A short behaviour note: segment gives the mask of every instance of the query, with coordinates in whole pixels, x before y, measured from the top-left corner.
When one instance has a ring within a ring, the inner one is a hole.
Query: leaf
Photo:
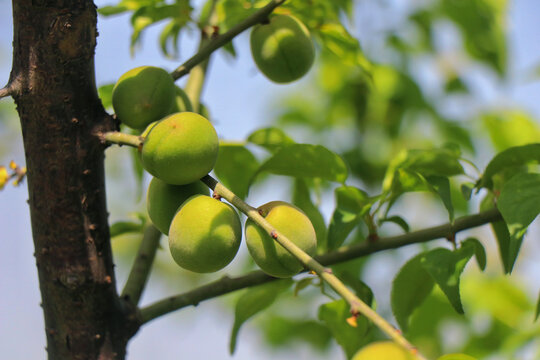
[[[401,227],[405,232],[409,232],[410,227],[409,226],[408,224],[402,217],[398,216],[390,216],[392,217],[387,217],[379,220],[379,224],[382,224],[386,222],[390,222],[395,224]]]
[[[110,236],[111,238],[128,233],[136,232],[140,232],[142,233],[144,225],[145,224],[129,221],[120,221],[116,222],[110,226]]]
[[[513,177],[504,184],[497,205],[508,227],[511,243],[520,242],[526,231],[530,223],[537,217],[540,212],[540,174],[536,173],[520,173]]]
[[[274,152],[280,147],[284,145],[291,144],[295,143],[293,139],[291,138],[280,129],[278,128],[270,127],[257,130],[252,133],[248,136],[247,141],[265,148],[270,151]]]
[[[257,172],[268,172],[279,175],[308,178],[319,178],[325,180],[343,183],[347,177],[347,168],[342,158],[335,153],[320,145],[302,144],[290,144],[280,148],[267,160],[261,165]]]
[[[466,265],[472,256],[474,251],[473,247],[467,246],[454,251],[442,248],[437,248],[426,253],[422,258],[421,263],[424,268],[430,274],[437,284],[445,294],[456,311],[461,314],[464,314],[459,291],[460,276]]]
[[[284,279],[250,288],[238,298],[235,308],[235,318],[231,334],[230,343],[230,353],[233,354],[236,348],[237,336],[242,325],[249,319],[258,313],[269,307],[277,298],[280,294],[291,286],[293,282],[291,279]]]
[[[492,143],[497,151],[501,151],[511,147],[520,146],[537,142],[540,137],[540,128],[536,120],[530,115],[522,111],[512,110],[500,111],[481,115],[482,124],[487,130]]]
[[[369,340],[368,333],[370,328],[368,320],[363,316],[359,316],[357,319],[357,326],[355,327],[350,326],[347,322],[347,318],[351,317],[350,306],[345,300],[340,299],[326,304],[324,304],[319,307],[318,318],[329,328],[331,333],[338,343],[343,349],[348,359],[352,357],[359,348]]]
[[[493,187],[493,176],[506,169],[525,165],[533,162],[540,163],[540,143],[535,143],[526,145],[513,147],[499,153],[490,161],[485,170],[478,187],[484,187],[492,189]]]
[[[461,245],[463,247],[472,247],[473,249],[476,260],[481,270],[485,270],[486,266],[487,258],[485,249],[481,242],[477,239],[472,237],[470,237],[463,241]]]
[[[335,189],[336,208],[331,219],[328,231],[327,250],[335,249],[340,246],[351,232],[361,221],[363,216],[368,213],[374,200],[368,197],[364,191],[352,186],[342,186]]]
[[[218,158],[214,167],[214,171],[216,175],[223,184],[228,187],[239,197],[243,199],[247,196],[249,189],[251,179],[256,172],[259,166],[258,162],[254,155],[245,147],[241,145],[233,144],[221,143],[219,147]]]
[[[474,190],[474,184],[469,182],[465,183],[463,183],[460,187],[461,192],[464,199],[468,201],[471,198],[473,190]]]
[[[501,259],[505,274],[509,274],[511,273],[517,257],[521,244],[521,240],[514,242],[511,241],[509,230],[504,220],[491,223],[491,227],[495,235],[497,242]],[[492,193],[489,193],[482,201],[480,208],[481,211],[485,211],[494,208],[494,197]]]
[[[449,216],[450,222],[453,222],[454,218],[454,210],[451,197],[451,193],[450,182],[447,177],[439,176],[430,176],[425,178],[432,187],[434,191],[441,199],[444,205],[448,212]]]
[[[364,302],[369,306],[373,307],[374,299],[374,295],[372,289],[356,275],[355,275],[349,271],[345,270],[339,272],[336,276],[347,285],[354,290],[355,294]]]
[[[323,217],[317,206],[314,205],[311,199],[310,192],[305,179],[296,178],[294,182],[293,197],[292,201],[294,205],[298,206],[308,217],[313,225],[316,233],[318,246],[324,246],[324,242],[326,241],[326,225]]]
[[[105,109],[112,109],[112,92],[115,84],[105,84],[107,85],[103,85],[98,88],[98,95],[101,100],[102,104]]]
[[[393,313],[399,325],[404,332],[408,331],[409,318],[416,308],[421,305],[426,298],[431,292],[435,283],[433,279],[422,265],[422,260],[425,253],[420,253],[408,261],[399,271],[392,283],[391,298],[391,305]]]

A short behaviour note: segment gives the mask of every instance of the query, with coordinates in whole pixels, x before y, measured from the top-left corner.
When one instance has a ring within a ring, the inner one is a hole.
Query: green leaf
[[[390,164],[384,179],[383,190],[389,190],[392,186],[397,170],[401,169],[421,174],[423,177],[436,176],[442,176],[446,177],[463,174],[464,172],[463,168],[459,161],[461,154],[454,149],[447,148],[439,148],[424,150],[409,150],[401,152]]]
[[[116,6],[104,6],[97,9],[98,13],[103,16],[108,16],[120,14],[129,10],[126,6],[120,5]]]
[[[450,222],[453,222],[454,218],[454,208],[452,203],[451,194],[450,182],[448,178],[443,176],[430,176],[426,178],[426,179],[433,189],[435,193],[440,197],[444,205],[448,212],[449,216]]]
[[[485,170],[482,178],[479,187],[493,188],[493,176],[501,172],[506,169],[513,168],[526,165],[532,162],[536,163],[540,162],[540,143],[537,143],[513,147],[499,153],[490,161]]]
[[[279,148],[284,145],[296,143],[289,136],[279,128],[270,127],[257,130],[252,133],[248,136],[247,141],[265,148],[271,152],[275,152]]]
[[[230,343],[230,353],[233,354],[236,348],[237,336],[242,325],[250,318],[272,305],[279,295],[290,287],[293,282],[291,279],[284,279],[250,288],[239,297],[235,307],[235,318],[231,334]]]
[[[348,174],[346,165],[341,157],[335,153],[320,145],[302,144],[290,144],[280,148],[267,160],[261,165],[257,173],[264,172],[268,172],[279,175],[307,178],[311,177],[326,180],[343,183],[346,179]]]
[[[435,249],[428,252],[422,257],[421,264],[432,277],[445,294],[456,311],[461,314],[464,314],[459,289],[460,277],[467,263],[473,255],[474,251],[473,247],[467,246],[454,251],[442,248]]]
[[[382,224],[386,222],[390,222],[395,224],[401,227],[405,232],[409,232],[410,228],[408,224],[402,217],[395,215],[396,216],[392,216],[384,218],[379,220],[379,224]]]
[[[347,285],[352,289],[353,289],[355,293],[363,302],[372,307],[374,302],[374,295],[372,289],[356,275],[349,271],[345,270],[343,271],[339,271],[336,276]]]
[[[472,237],[470,237],[466,239],[466,240],[462,242],[461,246],[464,247],[469,247],[473,248],[474,253],[477,263],[481,270],[485,270],[487,261],[487,258],[485,249],[481,242],[477,239]]]
[[[476,358],[465,354],[447,354],[438,358],[437,360],[477,360]]]
[[[142,233],[144,226],[144,224],[140,222],[126,221],[118,221],[111,225],[109,230],[111,238],[128,233]]]
[[[335,249],[340,246],[355,227],[362,221],[362,217],[368,213],[374,200],[367,195],[364,191],[352,186],[342,186],[335,189],[336,209],[335,209],[329,226],[327,244],[329,250]]]
[[[463,198],[468,201],[471,197],[475,186],[473,183],[468,182],[466,183],[461,184],[460,188]]]
[[[350,359],[361,346],[370,340],[368,334],[370,328],[368,320],[363,316],[359,316],[357,319],[357,327],[353,327],[348,324],[347,320],[351,315],[350,310],[350,306],[346,301],[341,299],[320,306],[318,316],[321,321],[329,328],[331,333],[338,343],[343,349],[348,359]]]
[[[520,173],[508,180],[503,187],[498,201],[497,206],[501,213],[508,227],[509,233],[511,238],[510,241],[514,243],[520,241],[524,235],[530,223],[537,217],[540,212],[540,174],[536,173]]]
[[[254,155],[244,146],[236,144],[221,143],[219,147],[218,158],[214,167],[214,171],[216,175],[223,184],[229,188],[239,197],[243,199],[247,196],[249,189],[251,179],[256,172],[259,166],[258,162]]]
[[[102,104],[105,109],[111,110],[112,108],[112,92],[115,84],[105,84],[107,85],[103,85],[98,88],[98,95],[101,100]]]
[[[494,233],[496,238],[503,267],[506,274],[510,274],[511,273],[521,246],[521,239],[517,241],[511,241],[509,230],[504,220],[491,223],[491,227]],[[482,201],[480,208],[481,211],[485,211],[494,208],[494,195],[490,192]]]
[[[513,110],[511,111],[500,111],[481,115],[482,124],[487,130],[492,143],[497,151],[501,151],[511,147],[520,146],[537,142],[540,137],[540,127],[536,120],[530,115],[522,111]]]
[[[433,279],[422,265],[422,260],[425,253],[420,253],[408,261],[399,271],[392,283],[391,298],[391,305],[393,313],[399,325],[404,332],[408,331],[409,318],[416,308],[421,305],[426,298],[431,292],[435,283]]]
[[[305,179],[296,178],[294,182],[293,197],[292,201],[294,205],[298,206],[308,217],[313,225],[317,236],[317,245],[324,248],[324,243],[326,240],[326,226],[324,218],[316,205],[314,205],[311,199],[310,191],[308,187]]]

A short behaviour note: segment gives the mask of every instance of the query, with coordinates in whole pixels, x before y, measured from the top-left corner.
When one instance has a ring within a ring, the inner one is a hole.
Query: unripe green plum
[[[193,107],[189,98],[185,92],[184,90],[177,86],[175,86],[175,100],[173,103],[171,113],[188,111],[189,112],[193,112]]]
[[[306,74],[309,70],[314,62],[315,52],[313,44],[308,30],[303,23],[293,16],[285,15],[277,15],[269,18],[268,23],[256,25],[251,32],[250,41],[252,57],[260,71],[269,79],[277,83],[288,83],[297,80]]]
[[[172,256],[176,263],[183,268],[194,272],[205,273],[218,271],[230,263],[235,256],[239,248],[241,240],[241,224],[237,212],[229,205],[211,197],[202,195],[195,195],[186,200],[174,217],[169,230],[169,245]]]
[[[276,277],[285,278],[293,276],[303,269],[303,265],[291,254],[279,244],[252,220],[248,219],[245,226],[246,242],[249,251],[256,264],[265,272],[270,275]],[[298,208],[286,202],[280,201],[273,201],[259,207],[258,210],[263,217],[281,233],[303,250],[310,255],[314,255],[316,250],[317,245],[316,234],[312,224],[307,216]]]
[[[149,124],[169,114],[175,100],[175,89],[174,80],[167,71],[161,68],[150,66],[142,66],[130,70],[122,75],[114,86],[112,94],[112,102],[115,113],[121,122],[134,129],[143,129]]]
[[[375,342],[368,345],[359,350],[353,357],[352,360],[414,360],[417,358],[408,351],[403,348],[399,345],[394,342],[388,341],[378,341],[380,342]]]
[[[200,181],[184,185],[171,185],[164,182],[159,179],[154,177],[150,182],[147,193],[147,211],[152,222],[156,227],[160,231],[164,234],[168,235],[170,225],[174,216],[181,205],[190,197],[197,194],[209,195],[209,188]]]
[[[185,185],[196,181],[210,172],[215,164],[218,154],[218,136],[212,124],[205,118],[198,114],[190,112],[182,112],[173,114],[161,120],[150,129],[144,139],[141,152],[142,165],[149,173],[167,183],[175,185]]]

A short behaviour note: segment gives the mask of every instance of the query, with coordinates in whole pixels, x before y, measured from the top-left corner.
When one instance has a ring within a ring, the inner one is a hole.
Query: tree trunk
[[[21,120],[26,159],[30,212],[47,338],[48,359],[123,359],[128,339],[138,330],[134,309],[117,296],[109,234],[104,181],[104,147],[95,135],[96,131],[112,129],[116,126],[112,118],[105,112],[97,95],[94,73],[94,53],[97,35],[95,6],[92,1],[78,0],[13,0],[14,47],[13,64],[9,85]]]

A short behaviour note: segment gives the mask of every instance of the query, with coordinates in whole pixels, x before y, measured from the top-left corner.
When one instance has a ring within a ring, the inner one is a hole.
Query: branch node
[[[272,230],[270,234],[270,235],[272,238],[272,239],[276,240],[278,237],[278,235],[276,231],[274,230]]]

